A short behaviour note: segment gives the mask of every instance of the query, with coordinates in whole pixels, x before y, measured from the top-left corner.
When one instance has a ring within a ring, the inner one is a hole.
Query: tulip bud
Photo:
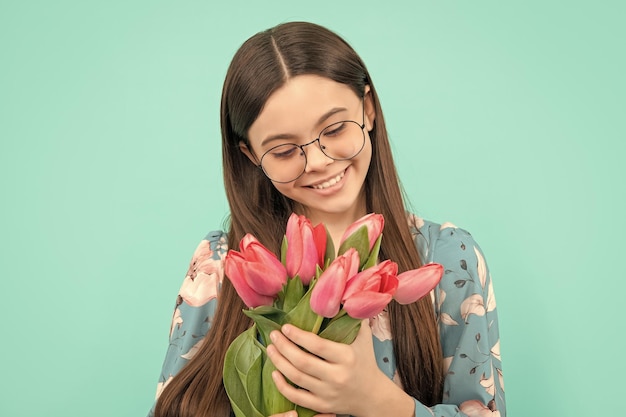
[[[291,277],[299,276],[304,285],[308,285],[315,274],[320,257],[315,238],[319,233],[315,234],[313,227],[309,219],[304,216],[300,216],[292,213],[287,223],[286,236],[287,245],[286,262],[287,274]],[[325,252],[325,245],[322,252]],[[323,261],[320,266],[323,266]]]
[[[231,282],[240,297],[248,307],[252,308],[262,305],[272,305],[274,299],[287,281],[286,270],[273,253],[266,248],[252,236],[248,234],[240,242],[241,251],[229,250],[224,261],[224,270],[226,275]]]
[[[370,252],[382,232],[384,225],[384,217],[380,214],[374,213],[370,213],[361,218],[348,227],[340,241],[340,245],[348,239],[352,235],[358,231],[361,227],[365,226],[367,230],[369,245]]]
[[[443,266],[436,263],[431,263],[416,269],[407,271],[398,275],[398,288],[393,298],[400,304],[407,304],[415,302],[430,292],[440,281],[444,271]]]
[[[388,304],[391,300],[398,286],[397,271],[397,264],[389,260],[385,260],[379,264],[364,270],[348,280],[343,296],[343,307],[350,316],[354,318],[363,319],[372,317],[381,312]]]
[[[373,317],[382,312],[392,299],[392,295],[387,293],[381,293],[370,292],[366,293],[357,294],[345,301],[343,307],[350,317],[357,319],[367,319]]]
[[[342,255],[337,257],[320,276],[316,282],[312,290],[310,304],[312,310],[318,315],[330,318],[335,316],[339,311],[346,283],[350,277],[354,276],[358,272],[359,260],[358,254],[355,249],[351,248]]]
[[[279,261],[275,254],[264,246],[251,234],[246,234],[240,242],[240,250],[246,260],[257,263],[266,265],[275,277],[285,275],[284,279],[278,280],[285,284],[286,280],[286,273],[284,265]]]
[[[318,256],[317,263],[322,269],[325,265],[325,261],[327,246],[328,235],[325,226],[321,223],[313,228],[313,237]]]

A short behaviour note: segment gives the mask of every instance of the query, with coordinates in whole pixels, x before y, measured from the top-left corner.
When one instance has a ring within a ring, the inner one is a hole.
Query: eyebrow
[[[322,115],[318,120],[316,125],[319,125],[335,114],[348,110],[344,107],[334,107]],[[268,143],[275,140],[282,139],[290,139],[294,138],[294,134],[282,133],[280,134],[271,135],[265,138],[261,143],[262,148]]]

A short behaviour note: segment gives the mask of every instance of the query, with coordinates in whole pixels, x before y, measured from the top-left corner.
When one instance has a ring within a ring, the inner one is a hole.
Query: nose
[[[306,161],[305,172],[309,172],[319,170],[323,168],[334,161],[334,160],[323,153],[321,149],[321,145],[318,139],[302,146],[303,151],[306,153]]]

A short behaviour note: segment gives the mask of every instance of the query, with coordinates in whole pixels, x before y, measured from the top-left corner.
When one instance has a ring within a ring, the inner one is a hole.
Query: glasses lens
[[[331,125],[322,130],[319,137],[319,145],[323,153],[334,160],[347,160],[353,158],[363,149],[365,142],[365,136],[360,124],[353,121],[342,121]],[[263,154],[260,163],[264,172],[272,181],[284,183],[297,179],[305,171],[306,163],[306,155],[300,147],[294,144],[283,144],[272,148]],[[304,146],[310,145],[315,146],[316,140]]]
[[[347,160],[356,156],[362,149],[365,142],[365,138],[363,130],[357,122],[351,121],[342,121],[331,125],[325,128],[320,134],[319,139],[321,147],[324,153],[331,158],[337,160]]]
[[[272,180],[278,182],[289,182],[299,177],[304,172],[306,161],[305,155],[299,147],[293,144],[284,144],[272,148],[263,155],[261,161],[262,168],[267,176]]]

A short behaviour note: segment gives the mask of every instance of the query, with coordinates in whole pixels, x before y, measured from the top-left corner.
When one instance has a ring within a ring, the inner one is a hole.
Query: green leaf
[[[263,351],[256,346],[256,338],[250,343],[244,344],[240,350],[239,355],[247,357],[254,357],[254,359],[247,368],[237,368],[244,383],[248,397],[255,410],[262,410],[263,405],[262,388],[260,381],[260,376],[262,371],[263,357]]]
[[[319,413],[310,409],[299,406],[296,406],[296,410],[298,414],[298,417],[312,417],[318,414],[320,414]]]
[[[312,284],[308,290],[298,303],[292,310],[288,312],[285,318],[285,323],[290,323],[299,328],[310,332],[315,326],[318,316],[310,307],[310,302],[313,286]]]
[[[271,361],[266,356],[262,372],[262,381],[263,401],[265,414],[268,416],[284,412],[295,409],[295,404],[286,399],[278,390],[272,378],[271,374],[276,368]]]
[[[269,335],[273,330],[280,330],[281,326],[285,323],[285,317],[286,315],[284,311],[268,306],[262,306],[254,309],[243,310],[244,313],[254,321],[261,337],[263,346],[267,346],[270,342]]]
[[[284,235],[281,245],[281,257],[280,255],[281,263],[284,265],[286,265],[286,259],[287,247],[288,245],[286,235]]]
[[[382,238],[382,233],[381,233],[376,241],[369,254],[368,258],[365,263],[361,269],[364,270],[371,267],[375,266],[377,262],[381,244]]]
[[[273,306],[260,306],[253,308],[243,311],[249,311],[254,314],[257,315],[269,316],[274,315],[279,315],[284,312],[283,311]]]
[[[273,305],[275,308],[283,310],[283,309],[287,286],[287,284],[284,284],[274,300]]]
[[[246,417],[253,414],[252,407],[245,393],[245,390],[242,381],[239,379],[238,374],[234,366],[228,366],[228,370],[225,366],[223,377],[224,379],[224,384],[233,410],[236,417]],[[226,357],[228,361],[228,352]]]
[[[352,247],[358,252],[361,265],[362,268],[369,256],[369,242],[367,226],[363,225],[356,231],[347,238],[340,246],[338,251],[338,255],[344,254],[348,249]]]
[[[318,264],[316,267],[316,271],[315,275],[312,279],[309,284],[309,288],[313,286],[314,284],[319,278],[323,272],[323,270]],[[327,267],[328,265],[324,266]]]
[[[285,287],[285,295],[283,307],[283,310],[287,312],[293,309],[298,303],[305,293],[305,289],[303,284],[299,276],[297,276],[288,280],[288,281]]]
[[[326,240],[326,249],[324,257],[324,266],[327,267],[335,258],[336,257],[334,245],[332,238],[327,228],[325,228],[327,237]]]
[[[361,320],[353,318],[346,314],[345,310],[341,310],[339,314],[329,322],[325,328],[319,333],[320,337],[337,342],[342,343],[349,344],[353,342],[360,328]]]
[[[230,345],[225,356],[223,372],[223,382],[232,407],[236,417],[264,417],[262,410],[262,394],[260,381],[261,373],[262,357],[263,351],[256,339],[256,325],[252,327],[238,336]],[[252,382],[256,381],[256,385]]]

